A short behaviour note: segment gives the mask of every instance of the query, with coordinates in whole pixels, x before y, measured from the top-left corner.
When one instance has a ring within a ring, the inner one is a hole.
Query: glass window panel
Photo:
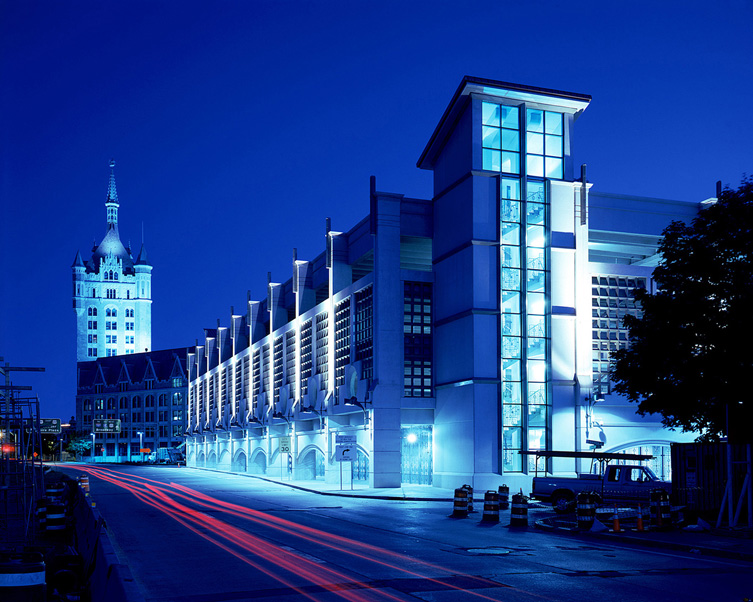
[[[520,404],[522,399],[521,392],[521,383],[517,382],[502,382],[502,396],[503,404]]]
[[[545,187],[543,182],[529,180],[527,183],[527,201],[534,202],[543,203],[546,201],[545,194]]]
[[[547,413],[547,405],[528,405],[528,427],[546,427]],[[518,426],[514,424],[510,424],[510,426]]]
[[[545,315],[546,311],[546,299],[544,293],[529,293],[526,298],[526,303],[527,313],[533,315]]]
[[[520,225],[516,223],[511,223],[503,222],[501,225],[501,241],[503,244],[520,245]]]
[[[513,107],[503,106],[499,107],[501,117],[502,127],[518,130],[519,126],[518,107]]]
[[[483,126],[482,129],[482,134],[483,146],[489,148],[500,149],[500,131],[498,128]]]
[[[502,356],[505,358],[521,358],[521,348],[522,350],[521,340],[519,337],[502,337]]]
[[[486,125],[492,125],[499,126],[500,122],[500,109],[499,105],[483,102],[482,105],[482,123]]]
[[[545,360],[546,344],[546,339],[529,337],[527,340],[528,341],[527,350],[529,360]],[[539,381],[544,379],[535,379]]]
[[[544,136],[539,133],[535,133],[527,132],[527,141],[526,152],[532,154],[544,155]]]
[[[528,292],[543,293],[545,290],[545,272],[534,270],[528,270],[526,277],[526,289]]]
[[[542,134],[544,130],[543,115],[543,111],[539,110],[531,109],[527,109],[527,130],[535,132],[542,132]]]
[[[526,173],[531,176],[538,177],[544,177],[543,157],[535,155],[527,155]],[[496,151],[489,151],[490,152],[498,152]],[[486,153],[487,151],[483,151]]]
[[[502,313],[502,334],[508,336],[520,336],[521,326],[520,314]]]
[[[539,404],[545,404],[547,399],[546,394],[546,384],[536,384],[530,383],[528,387],[528,403],[532,405]]]
[[[546,131],[547,134],[551,134],[562,135],[563,131],[562,126],[563,122],[562,118],[562,114],[548,111],[545,113]]]
[[[501,198],[515,200],[520,200],[520,181],[516,178],[501,178]]]
[[[532,315],[527,318],[528,337],[546,337],[546,326],[545,317],[542,315]]]
[[[501,252],[501,263],[502,267],[511,268],[520,268],[520,247],[516,246],[503,246]]]
[[[546,157],[546,177],[554,179],[562,179],[563,175],[563,160],[559,158]]]
[[[502,377],[504,381],[520,381],[521,363],[520,359],[513,359],[507,358],[502,360]]]
[[[522,413],[520,405],[508,405],[506,403],[503,407],[503,426],[514,427],[520,427],[522,424]]]
[[[522,472],[522,456],[517,452],[519,450],[505,449],[504,454],[504,470],[507,472]]]
[[[500,151],[487,149],[483,149],[483,169],[487,170],[496,171],[500,171],[501,162],[501,158]]]
[[[521,278],[520,277],[520,270],[516,269],[504,268],[502,271],[502,289],[519,291]]]
[[[520,313],[520,292],[504,291],[501,294],[501,305],[503,313],[513,313],[515,314]]]
[[[521,450],[521,429],[512,427],[505,427],[503,430],[503,434],[504,448],[507,450]]]
[[[527,205],[527,223],[535,225],[544,225],[545,211],[545,205],[541,203],[537,203],[529,202]]]
[[[544,226],[530,225],[526,227],[527,233],[526,245],[530,247],[538,247],[543,248],[546,243],[546,234]]]
[[[502,221],[513,222],[520,222],[520,202],[518,201],[503,199],[501,202],[501,217]]]
[[[502,171],[508,173],[512,173],[516,174],[520,172],[519,157],[519,153],[506,151],[502,151],[501,163]]]
[[[510,130],[504,129],[501,131],[502,149],[512,151],[519,151],[519,135],[517,130]]]
[[[557,136],[545,135],[546,155],[559,157],[563,157],[563,147],[562,140],[563,140],[561,136]]]
[[[528,381],[533,382],[546,382],[546,361],[540,360],[529,360],[527,363],[527,372]]]
[[[526,251],[527,256],[527,260],[526,264],[528,269],[533,270],[546,270],[545,255],[545,250],[542,248],[529,247]]]
[[[546,428],[532,428],[528,430],[528,449],[533,450],[541,450],[546,449]]]

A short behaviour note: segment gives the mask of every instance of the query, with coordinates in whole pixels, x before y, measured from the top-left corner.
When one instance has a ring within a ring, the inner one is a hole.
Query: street
[[[58,468],[73,477],[89,473],[92,497],[105,520],[122,562],[127,563],[148,602],[207,602],[255,600],[345,600],[357,602],[388,600],[461,601],[470,600],[539,601],[654,601],[663,600],[740,602],[753,593],[753,564],[740,561],[701,557],[668,551],[591,542],[538,530],[508,528],[509,510],[501,513],[500,525],[480,524],[480,511],[467,519],[449,519],[452,508],[445,502],[393,501],[324,496],[249,477],[166,466],[66,466]]]

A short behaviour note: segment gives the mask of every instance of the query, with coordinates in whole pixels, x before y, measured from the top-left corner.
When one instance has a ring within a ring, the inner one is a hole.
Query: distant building
[[[120,434],[95,434],[97,461],[120,462],[139,459],[141,446],[154,450],[161,447],[177,447],[182,444],[186,423],[186,347],[165,350],[96,359],[77,363],[76,423],[79,431],[92,432],[95,419],[120,419],[121,428]]]
[[[118,213],[119,205],[114,174],[114,161],[110,161],[111,171],[106,201],[107,230],[102,242],[93,246],[91,258],[85,262],[77,251],[72,267],[73,275],[73,307],[76,313],[76,347],[77,361],[91,361],[101,357],[129,354],[151,350],[151,267],[143,243],[136,259],[132,257],[131,249],[124,246],[120,239],[118,228]]]
[[[533,472],[568,475],[589,470],[588,461],[560,458],[536,462],[535,456],[519,453],[540,450],[653,452],[656,472],[669,476],[669,443],[692,437],[665,430],[657,417],[637,417],[634,404],[612,394],[608,374],[609,353],[627,344],[622,317],[641,312],[631,298],[635,288],[654,287],[651,277],[661,231],[672,219],[692,220],[700,204],[592,192],[585,173],[572,163],[575,121],[588,106],[591,96],[475,78],[464,78],[419,159],[418,167],[434,172],[434,194],[430,200],[377,191],[372,179],[369,215],[343,233],[326,228],[325,251],[312,260],[293,259],[290,278],[268,283],[266,299],[253,301],[225,327],[211,328],[188,357],[189,383],[187,465],[279,475],[337,482],[344,448],[358,449],[352,461],[345,464],[347,477],[385,488],[413,482],[451,488],[468,483],[483,491],[504,483],[528,491]]]

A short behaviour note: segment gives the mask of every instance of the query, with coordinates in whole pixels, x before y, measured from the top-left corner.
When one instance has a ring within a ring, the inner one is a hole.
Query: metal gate
[[[431,426],[402,427],[402,483],[410,484],[431,485],[433,472],[433,439]]]

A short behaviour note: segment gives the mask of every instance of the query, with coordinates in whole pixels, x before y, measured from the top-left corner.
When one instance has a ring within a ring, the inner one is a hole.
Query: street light
[[[92,458],[92,462],[95,462],[95,440],[96,436],[94,432],[91,432],[92,442],[92,452],[91,456]]]
[[[143,438],[144,433],[140,431],[136,433],[139,435],[140,441],[140,454],[141,461],[143,464],[143,451],[142,452],[141,450],[143,450]]]

